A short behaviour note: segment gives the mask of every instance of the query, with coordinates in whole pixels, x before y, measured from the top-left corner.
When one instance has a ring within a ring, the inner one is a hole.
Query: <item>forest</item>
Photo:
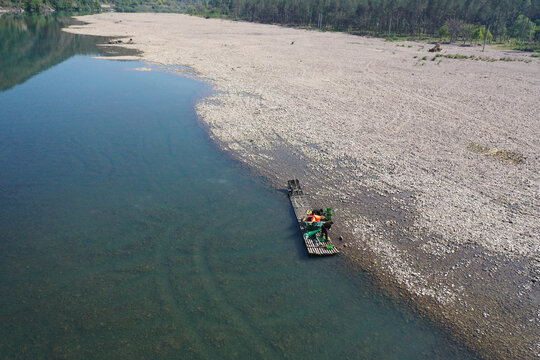
[[[224,15],[236,19],[266,23],[271,23],[343,31],[360,34],[421,36],[425,35],[446,38],[450,40],[462,39],[469,40],[488,38],[497,41],[504,41],[511,38],[526,41],[538,41],[539,30],[536,24],[540,23],[540,0],[210,0],[200,3],[197,7],[191,6],[190,11],[208,16]]]
[[[101,7],[99,0],[0,0],[0,8],[22,10],[31,13],[46,13],[52,10],[64,12],[91,13],[100,11]]]
[[[479,42],[483,40],[501,42],[512,40],[532,44],[537,49],[540,33],[540,0],[109,0],[102,3],[111,5],[116,11],[132,12],[137,11],[168,11],[183,12],[206,17],[222,17],[231,19],[320,29],[327,31],[345,31],[353,34],[382,36],[435,37],[450,41]],[[57,10],[88,11],[100,11],[100,2],[96,0],[0,0],[0,7],[18,6],[29,11],[38,11],[44,4]]]

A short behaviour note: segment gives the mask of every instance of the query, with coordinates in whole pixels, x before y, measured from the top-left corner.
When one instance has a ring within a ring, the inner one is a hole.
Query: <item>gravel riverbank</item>
[[[211,135],[224,149],[278,186],[284,187],[288,178],[298,177],[317,205],[331,204],[339,220],[334,232],[345,239],[339,246],[348,260],[371,271],[381,284],[412,300],[413,304],[487,358],[536,358],[540,356],[540,252],[540,59],[519,52],[444,45],[440,55],[426,52],[431,45],[420,42],[393,42],[338,33],[327,33],[174,14],[133,14],[107,13],[77,18],[88,23],[66,29],[75,33],[133,38],[133,44],[122,45],[142,50],[141,60],[160,64],[187,66],[213,85],[218,94],[196,106]],[[456,53],[469,58],[456,60]]]

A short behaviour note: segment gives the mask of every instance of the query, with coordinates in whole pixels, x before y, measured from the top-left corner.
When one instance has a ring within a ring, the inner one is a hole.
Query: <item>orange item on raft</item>
[[[306,218],[306,222],[309,222],[310,224],[314,222],[318,222],[321,221],[322,217],[323,216],[317,215],[310,215]]]

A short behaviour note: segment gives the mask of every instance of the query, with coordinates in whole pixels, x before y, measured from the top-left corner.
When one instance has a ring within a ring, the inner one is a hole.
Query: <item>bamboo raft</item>
[[[306,230],[306,226],[303,220],[307,213],[313,209],[309,203],[300,186],[299,181],[296,179],[288,181],[288,194],[296,216],[309,256],[326,256],[338,254],[339,252],[334,245],[331,250],[326,247],[327,243],[320,242],[315,236],[311,237],[305,235]],[[333,245],[329,239],[328,243]]]

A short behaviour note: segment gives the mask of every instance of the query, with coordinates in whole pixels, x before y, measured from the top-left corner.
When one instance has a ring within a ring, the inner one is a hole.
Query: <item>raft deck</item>
[[[309,203],[300,186],[299,182],[296,178],[295,180],[289,180],[288,183],[289,198],[293,207],[300,229],[303,235],[305,231],[305,223],[302,221],[308,210],[312,210],[313,209]],[[334,255],[340,253],[335,246],[331,249],[326,249],[326,243],[322,243],[316,239],[303,236],[305,245],[310,256],[323,256]],[[332,244],[332,243],[329,239],[329,243]]]

